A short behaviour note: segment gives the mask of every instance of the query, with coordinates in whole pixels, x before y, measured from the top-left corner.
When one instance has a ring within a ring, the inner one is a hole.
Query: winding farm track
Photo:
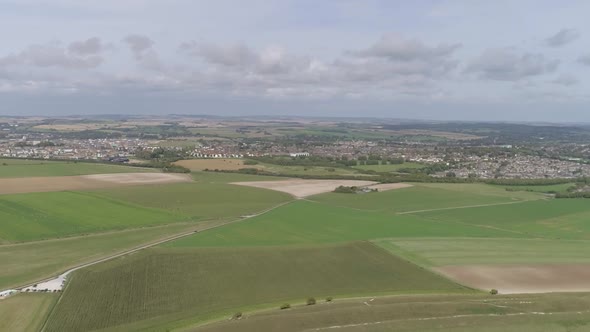
[[[17,287],[18,291],[33,290],[41,290],[45,289],[54,290],[61,290],[66,279],[69,274],[77,270],[133,253],[152,247],[188,236],[192,235],[196,233],[205,231],[239,222],[262,215],[276,209],[293,202],[292,200],[274,206],[254,214],[241,217],[241,218],[201,228],[198,228],[198,223],[194,229],[174,235],[130,249],[92,261],[75,266],[69,269],[55,277],[46,278],[34,283],[31,283],[21,287]],[[37,287],[32,286],[37,285]]]

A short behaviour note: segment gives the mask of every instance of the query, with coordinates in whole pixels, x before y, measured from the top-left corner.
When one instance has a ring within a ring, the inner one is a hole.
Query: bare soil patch
[[[379,191],[385,191],[399,189],[411,187],[413,187],[413,185],[404,183],[380,183],[382,184],[378,184],[367,186],[367,187],[372,189],[376,189]]]
[[[181,160],[173,163],[176,165],[182,166],[192,170],[204,170],[206,169],[213,170],[217,169],[222,170],[238,170],[242,168],[249,167],[244,165],[243,160],[237,159],[194,159],[192,160]]]
[[[72,190],[85,190],[116,187],[134,185],[157,184],[185,182],[189,182],[193,180],[189,175],[183,174],[157,173],[122,173],[120,174],[101,174],[77,176],[49,177],[14,178],[0,179],[0,194],[12,194],[38,192],[46,192]]]
[[[339,186],[356,186],[358,187],[374,185],[377,183],[373,181],[349,180],[316,180],[294,179],[288,179],[290,180],[268,181],[240,182],[231,183],[233,184],[268,189],[284,192],[300,198],[332,191]]]
[[[534,293],[563,292],[583,292],[590,291],[590,265],[586,264],[539,264],[537,265],[483,265],[449,266],[435,268],[436,271],[464,285],[484,290],[496,289],[503,294]]]

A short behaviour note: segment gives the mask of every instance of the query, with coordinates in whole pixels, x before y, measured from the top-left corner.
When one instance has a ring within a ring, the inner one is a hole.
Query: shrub
[[[327,297],[326,300],[326,302],[332,302],[333,300],[333,298],[331,297]]]
[[[288,309],[291,307],[290,304],[284,304],[280,306],[280,308],[281,310]]]
[[[242,316],[242,312],[236,312],[232,317],[232,319],[240,319]]]
[[[255,165],[259,164],[259,162],[254,160],[244,160],[243,163],[245,165]]]
[[[316,299],[312,297],[310,297],[311,298],[308,298],[306,303],[308,304],[306,305],[315,305],[316,303]]]
[[[491,289],[490,292],[491,295],[495,295],[498,294],[498,290],[496,289]]]

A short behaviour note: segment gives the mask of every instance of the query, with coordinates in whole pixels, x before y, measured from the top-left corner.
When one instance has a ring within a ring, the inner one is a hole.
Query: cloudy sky
[[[249,115],[260,114],[330,116],[375,116],[396,118],[480,120],[590,122],[590,1],[498,0],[429,1],[359,0],[214,0],[0,0],[0,115],[40,115],[140,113],[153,114],[185,113],[229,115]]]

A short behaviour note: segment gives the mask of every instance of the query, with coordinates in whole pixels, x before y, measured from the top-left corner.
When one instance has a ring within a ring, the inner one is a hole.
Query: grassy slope
[[[300,307],[285,311],[277,310],[251,314],[240,320],[224,321],[198,328],[182,330],[194,332],[243,332],[276,331],[289,332],[312,331],[381,332],[389,331],[414,332],[558,332],[580,332],[590,330],[590,313],[586,310],[590,304],[590,294],[546,294],[498,296],[492,297],[484,295],[445,295],[380,297],[366,305],[366,299],[336,301],[330,304],[323,304],[319,307]]]
[[[188,216],[192,219],[233,218],[254,213],[292,199],[288,194],[263,189],[219,183],[196,182],[196,183],[177,184],[154,187],[150,190],[146,190],[147,187],[131,187],[119,188],[115,190],[95,191],[102,197],[124,201],[146,207],[151,207],[168,210],[176,213]]]
[[[18,286],[38,280],[62,272],[68,267],[102,257],[161,238],[174,234],[189,230],[195,227],[188,224],[175,224],[165,226],[131,230],[119,232],[55,240],[41,241],[21,244],[0,246],[0,261],[2,265],[0,272],[0,289]]]
[[[509,239],[501,238],[485,239],[463,238],[422,238],[420,239],[386,239],[374,241],[380,246],[395,254],[425,266],[461,265],[478,264],[533,264],[556,263],[590,263],[590,241],[566,240],[526,239]]]
[[[83,193],[75,192],[54,192],[50,193],[35,193],[0,196],[0,241],[9,242],[15,242],[45,239],[85,233],[145,226],[167,223],[189,219],[186,215],[153,208],[144,207],[111,199],[100,198]]]
[[[520,233],[524,236],[531,237],[575,239],[590,239],[590,225],[588,221],[590,217],[590,205],[586,199],[558,199],[554,200],[540,200],[508,205],[492,206],[476,208],[434,211],[412,214],[431,221],[453,222],[503,229]]]
[[[94,174],[117,173],[140,172],[154,172],[154,169],[105,164],[61,161],[45,161],[17,159],[0,159],[0,178],[36,177],[53,176],[62,176],[81,175]]]
[[[417,184],[412,187],[364,195],[358,195],[327,193],[310,197],[311,200],[334,206],[376,211],[405,212],[409,211],[467,206],[513,202],[521,200],[538,199],[543,198],[541,194],[525,192],[508,192],[501,188],[478,184]]]
[[[118,330],[148,330],[164,324],[169,327],[175,321],[183,320],[196,321],[209,319],[218,315],[251,306],[274,304],[296,301],[302,303],[308,297],[347,296],[404,292],[460,292],[471,291],[398,258],[368,243],[364,242],[337,246],[301,247],[190,249],[153,249],[134,255],[84,269],[75,273],[49,323],[47,331],[78,331],[118,326]]]
[[[38,293],[34,294],[20,294],[4,300],[0,300],[0,331],[21,332],[35,332],[39,331],[49,312],[58,297],[58,294],[46,293]]]

